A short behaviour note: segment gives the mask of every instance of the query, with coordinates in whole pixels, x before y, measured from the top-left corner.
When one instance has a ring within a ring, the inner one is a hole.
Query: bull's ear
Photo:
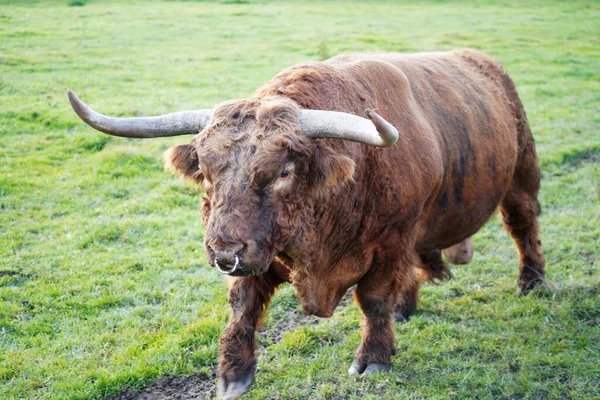
[[[164,162],[165,168],[183,177],[199,183],[204,179],[199,169],[199,161],[197,153],[194,147],[190,144],[183,145],[180,145],[169,148],[164,154]]]
[[[317,190],[321,190],[342,184],[352,180],[356,165],[352,159],[344,155],[337,153],[329,148],[317,145],[314,157],[315,186]]]

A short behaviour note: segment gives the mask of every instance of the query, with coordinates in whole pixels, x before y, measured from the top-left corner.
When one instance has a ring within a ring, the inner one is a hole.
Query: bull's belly
[[[440,204],[444,205],[443,201],[437,203],[435,208],[432,208],[429,212],[424,215],[424,222],[422,226],[427,226],[422,230],[422,234],[417,243],[417,248],[438,249],[444,249],[454,245],[475,234],[493,216],[501,201],[508,187],[508,182],[502,185],[502,190],[496,190],[495,194],[492,189],[473,194],[473,198],[454,205],[445,209],[440,209]]]

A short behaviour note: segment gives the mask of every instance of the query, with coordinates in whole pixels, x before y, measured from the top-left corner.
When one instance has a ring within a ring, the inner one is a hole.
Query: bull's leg
[[[523,152],[519,160],[515,174],[510,189],[501,203],[500,207],[503,220],[506,230],[511,234],[518,248],[520,256],[519,267],[520,271],[518,283],[519,292],[523,293],[530,290],[543,281],[545,273],[545,264],[540,242],[538,218],[541,210],[537,197],[540,181],[540,172],[534,147],[532,143]]]
[[[447,280],[451,278],[451,273],[447,266],[443,261],[441,255],[441,251],[436,249],[431,249],[427,250],[421,250],[418,254],[420,263],[416,264],[415,275],[415,279],[406,284],[406,288],[402,291],[394,310],[394,316],[396,321],[407,321],[412,314],[416,311],[419,295],[421,285],[427,281],[432,281]]]
[[[542,282],[545,274],[544,257],[541,248],[541,242],[539,236],[539,227],[537,219],[537,204],[536,197],[517,188],[512,188],[501,204],[501,210],[504,223],[506,229],[512,236],[519,250],[520,257],[519,266],[520,273],[518,283],[519,291],[523,293],[532,289],[537,285]]]
[[[218,364],[218,374],[219,378],[218,391],[218,397],[222,399],[235,399],[241,396],[253,383],[256,365],[255,349],[256,345],[255,333],[264,309],[270,300],[277,286],[283,282],[272,270],[261,275],[235,278],[230,283],[229,300],[232,310],[230,320],[220,339],[220,358]]]
[[[397,303],[394,308],[394,320],[397,322],[407,322],[411,316],[416,310],[420,292],[420,287],[421,283],[416,279],[413,284],[408,288],[401,292]]]
[[[374,263],[370,270],[360,281],[355,292],[355,299],[364,314],[363,333],[362,341],[357,351],[355,359],[349,370],[349,374],[359,374],[368,375],[380,371],[387,371],[391,366],[391,358],[395,353],[395,339],[393,330],[394,308],[398,300],[398,294],[411,287],[415,278],[411,262],[401,266],[391,260],[387,263]],[[404,268],[401,272],[393,267]]]

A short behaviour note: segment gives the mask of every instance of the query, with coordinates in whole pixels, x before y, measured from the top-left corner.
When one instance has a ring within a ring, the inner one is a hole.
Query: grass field
[[[346,372],[360,339],[360,312],[351,302],[339,308],[333,318],[307,324],[297,323],[300,308],[289,285],[277,294],[260,338],[262,348],[256,382],[246,398],[456,399],[600,399],[600,27],[600,6],[596,1],[467,3],[430,2],[226,1],[84,1],[0,1],[0,399],[101,399],[127,388],[138,389],[161,375],[211,374],[216,362],[218,337],[229,316],[225,283],[204,259],[198,193],[162,170],[161,154],[172,144],[186,142],[187,138],[138,141],[108,137],[91,130],[76,118],[66,101],[65,90],[69,86],[96,110],[121,116],[150,115],[185,109],[207,108],[222,100],[246,97],[284,67],[303,61],[323,59],[344,52],[381,51],[416,52],[472,47],[500,59],[517,84],[537,142],[543,171],[541,225],[549,282],[525,298],[516,295],[517,251],[496,218],[475,236],[476,254],[472,264],[454,268],[454,280],[424,289],[418,313],[407,324],[396,324],[398,353],[391,374],[364,379],[350,378]]]

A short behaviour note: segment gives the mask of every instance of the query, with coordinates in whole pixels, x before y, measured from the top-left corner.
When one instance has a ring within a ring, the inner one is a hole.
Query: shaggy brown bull
[[[202,197],[202,218],[206,227],[205,246],[209,263],[232,277],[229,292],[232,316],[220,340],[219,391],[223,398],[238,398],[253,381],[256,363],[254,334],[263,312],[278,285],[290,281],[306,313],[329,318],[347,289],[356,284],[355,299],[365,316],[362,340],[349,373],[366,374],[389,369],[394,351],[393,317],[406,318],[415,310],[421,282],[448,278],[451,274],[441,259],[441,250],[454,246],[446,256],[453,262],[469,261],[472,251],[469,238],[483,226],[499,205],[505,225],[517,244],[520,254],[518,288],[526,292],[542,280],[545,272],[538,229],[540,171],[534,141],[513,82],[497,62],[471,49],[451,52],[408,55],[376,54],[339,56],[326,61],[302,64],[286,69],[262,87],[249,99],[224,103],[211,110],[202,110],[149,118],[113,119],[94,112],[68,92],[73,108],[82,119],[96,129],[118,136],[150,137],[197,133],[191,143],[174,147],[165,154],[167,167],[204,186],[206,195]]]

